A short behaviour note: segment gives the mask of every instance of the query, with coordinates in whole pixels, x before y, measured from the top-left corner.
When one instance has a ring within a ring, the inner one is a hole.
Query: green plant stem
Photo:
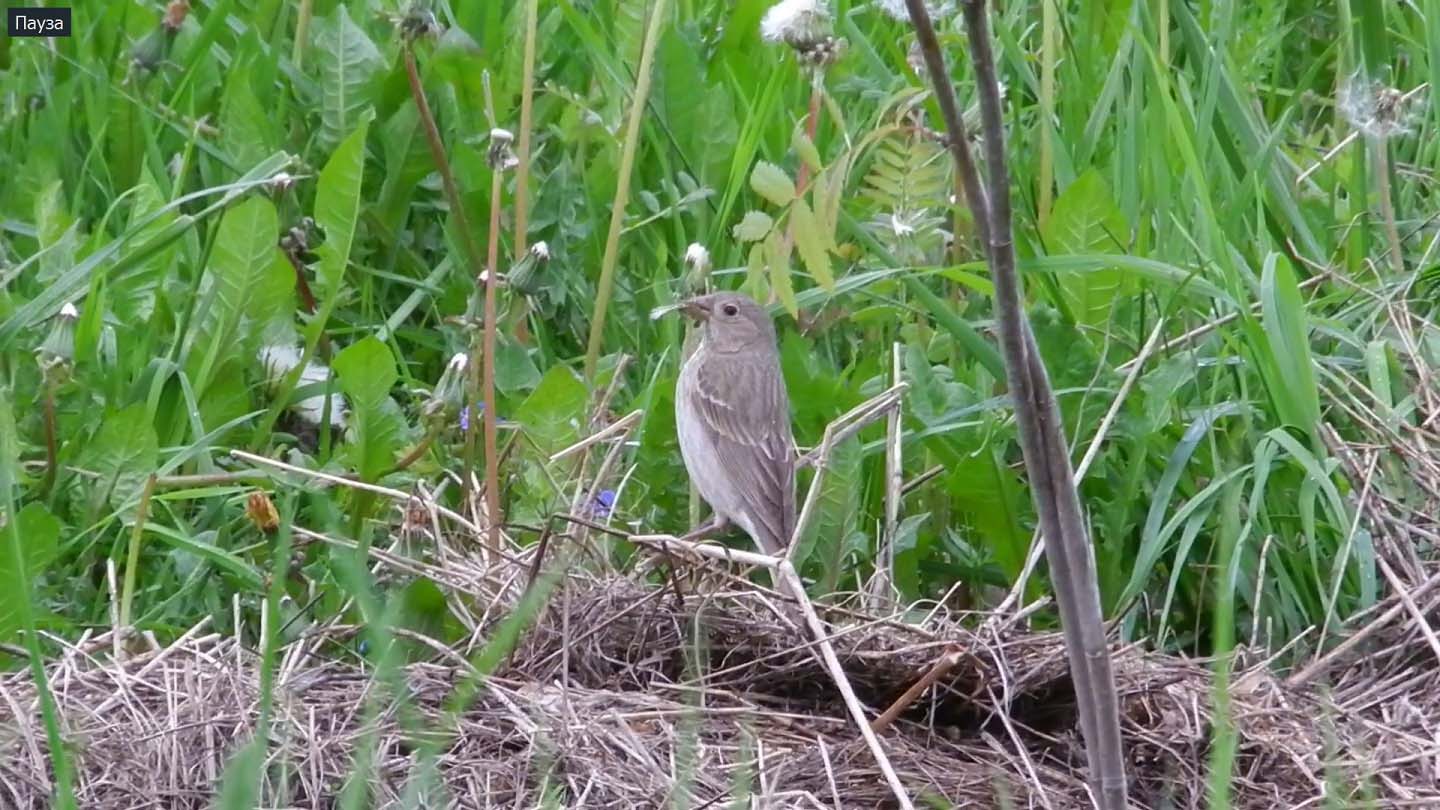
[[[312,0],[300,0],[297,18],[294,43],[292,53],[292,61],[297,71],[302,70],[305,45],[308,39],[308,30],[313,11]]]
[[[1039,140],[1040,146],[1038,180],[1037,226],[1043,231],[1049,219],[1053,198],[1054,145],[1052,139],[1052,128],[1055,106],[1055,70],[1058,53],[1057,41],[1058,13],[1055,0],[1043,0],[1042,25],[1042,49]]]
[[[528,188],[530,169],[533,119],[534,71],[538,18],[538,0],[525,0],[525,38],[523,56],[520,119],[517,146],[517,160],[514,205],[515,230],[513,256],[518,259],[523,257],[528,248],[528,213],[529,197]],[[509,319],[512,334],[521,345],[529,342],[528,315],[530,307],[528,296],[515,296]]]
[[[487,547],[494,560],[498,560],[500,551],[500,528],[503,522],[500,503],[498,464],[496,403],[495,399],[494,362],[496,351],[496,293],[498,270],[498,250],[503,171],[500,167],[493,167],[492,172],[491,202],[485,285],[484,320],[482,337],[484,359],[482,384],[484,400],[483,426],[485,447],[487,519]]]
[[[56,386],[48,378],[44,383],[43,406],[43,418],[46,453],[46,464],[45,473],[38,494],[42,500],[47,497],[56,479],[58,467],[58,444],[56,426]]]
[[[616,189],[611,208],[611,216],[592,316],[584,368],[584,376],[587,384],[593,384],[603,338],[606,313],[613,290],[615,268],[618,258],[619,241],[629,194],[632,170],[640,136],[640,125],[650,90],[652,65],[661,27],[668,11],[668,0],[655,0],[645,37],[621,155]]]
[[[528,247],[528,187],[530,168],[533,103],[534,71],[538,17],[538,0],[525,0],[525,35],[523,59],[519,130],[517,134],[517,159],[514,205],[515,232],[514,241],[514,256],[518,258],[523,256]],[[525,305],[522,297],[520,307]]]
[[[24,642],[32,678],[34,682],[54,776],[54,806],[62,810],[75,810],[77,804],[73,789],[71,766],[65,742],[61,735],[58,711],[49,685],[32,603],[32,587],[14,499],[15,482],[11,474],[14,457],[0,456],[0,512],[6,519],[0,522],[0,536],[7,538],[5,553],[10,554],[17,581],[5,585],[18,589],[23,598],[15,600],[20,627],[24,629]],[[0,453],[6,453],[15,446],[14,422],[9,403],[12,390],[0,388]]]
[[[131,611],[137,579],[140,552],[145,524],[147,520],[150,503],[157,484],[157,476],[152,473],[147,479],[141,494],[134,525],[132,526],[123,585],[119,618],[120,628],[128,628],[130,624]]]
[[[486,267],[468,223],[464,208],[433,113],[428,103],[419,75],[412,47],[408,43],[404,49],[404,59],[409,84],[435,165],[440,176],[460,240],[472,269],[472,277],[479,281]],[[484,415],[487,450],[493,450],[495,425],[493,379],[494,317],[494,283],[496,274],[493,270],[487,276],[484,362],[486,411]],[[502,522],[498,507],[498,481],[489,479],[490,472],[499,469],[487,458],[487,484],[492,512],[489,516],[491,545],[498,547],[498,528]],[[473,431],[467,431],[462,486],[466,501],[472,495],[474,463]],[[492,244],[497,230],[498,202],[492,206],[491,223]],[[492,204],[498,199],[498,184],[492,188]],[[497,170],[495,184],[499,183]]]

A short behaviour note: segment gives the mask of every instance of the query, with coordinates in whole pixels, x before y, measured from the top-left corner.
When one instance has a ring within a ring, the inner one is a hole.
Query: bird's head
[[[773,350],[775,339],[774,325],[768,313],[754,300],[743,294],[731,292],[719,292],[688,299],[679,306],[681,310],[701,324],[711,350],[722,352],[734,352],[754,346],[764,346]]]

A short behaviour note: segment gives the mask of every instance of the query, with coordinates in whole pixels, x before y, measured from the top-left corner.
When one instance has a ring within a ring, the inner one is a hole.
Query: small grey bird
[[[733,523],[743,529],[766,555],[779,555],[787,548],[795,523],[795,452],[787,393],[781,370],[774,326],[770,316],[753,299],[738,293],[721,292],[686,300],[679,308],[701,324],[702,340],[682,368],[676,391],[677,434],[686,467],[699,492],[715,514],[710,522],[686,535],[691,539],[716,532]]]

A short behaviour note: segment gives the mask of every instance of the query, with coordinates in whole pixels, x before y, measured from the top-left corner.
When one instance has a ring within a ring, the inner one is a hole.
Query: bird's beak
[[[693,298],[680,303],[680,309],[687,315],[697,321],[706,321],[710,315],[711,311],[710,304],[699,298]]]

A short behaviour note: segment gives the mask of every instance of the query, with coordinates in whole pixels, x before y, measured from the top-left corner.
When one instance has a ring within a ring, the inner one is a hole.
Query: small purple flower
[[[471,406],[466,405],[459,413],[459,423],[461,431],[465,432],[469,430],[471,422]],[[477,416],[483,414],[484,410],[484,402],[473,406]]]
[[[597,493],[592,504],[592,513],[599,517],[609,517],[614,505],[616,494],[613,490],[605,489]]]

